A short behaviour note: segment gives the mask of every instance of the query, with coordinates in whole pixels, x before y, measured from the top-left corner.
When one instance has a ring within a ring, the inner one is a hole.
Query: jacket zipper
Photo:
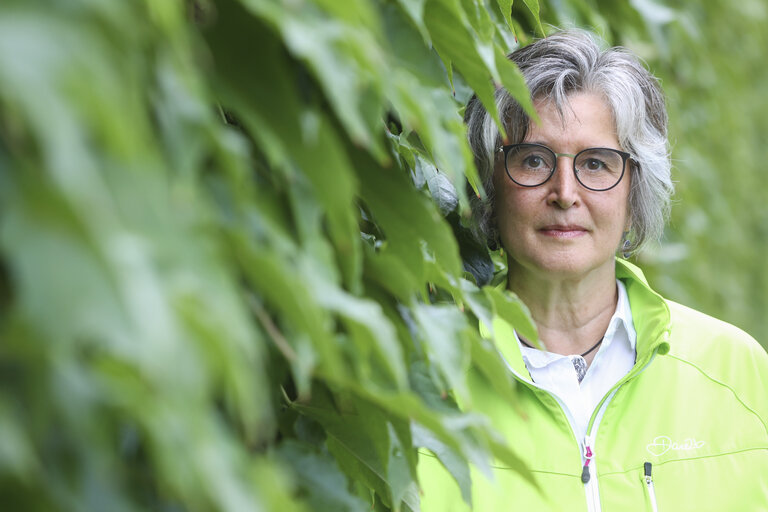
[[[652,470],[652,463],[648,462],[644,462],[644,477],[651,507],[652,512],[658,512],[655,491],[652,476],[651,474]]]
[[[655,348],[646,363],[634,373],[631,371],[612,388],[598,405],[587,427],[587,434],[584,440],[584,448],[583,455],[585,460],[582,469],[582,481],[585,486],[585,491],[587,499],[588,510],[600,512],[601,509],[597,481],[596,463],[592,463],[590,469],[590,463],[595,456],[594,447],[595,435],[603,412],[606,407],[620,387],[644,371],[651,363],[658,352]],[[655,504],[655,495],[653,495],[653,512],[657,512]],[[665,340],[668,335],[666,330],[663,336]],[[596,478],[591,478],[593,473]]]
[[[586,484],[590,481],[590,474],[589,465],[593,457],[593,454],[591,446],[592,442],[589,436],[586,436],[584,442],[584,459],[585,459],[582,470],[582,474],[581,478],[583,483]]]
[[[585,486],[585,494],[586,494],[588,510],[599,512],[601,509],[598,490],[595,464],[589,464],[593,461],[594,455],[593,446],[595,441],[591,436],[587,435],[584,440],[584,448],[583,453],[584,461],[581,478]],[[594,480],[592,477],[593,472],[595,476]]]

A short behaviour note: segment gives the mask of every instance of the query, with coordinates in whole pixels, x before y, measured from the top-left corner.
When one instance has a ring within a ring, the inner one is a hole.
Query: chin
[[[589,257],[580,252],[566,251],[549,252],[544,254],[526,258],[517,258],[510,256],[508,263],[510,271],[530,272],[551,278],[566,279],[579,279],[599,268],[613,263],[613,255],[608,259],[601,258],[597,259]]]

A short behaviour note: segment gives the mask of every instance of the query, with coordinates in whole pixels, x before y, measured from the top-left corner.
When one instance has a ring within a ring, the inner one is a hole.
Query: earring
[[[629,239],[629,235],[630,231],[625,231],[622,236],[623,240],[622,247],[622,255],[624,259],[628,259],[631,255],[630,246],[631,248],[631,242]]]

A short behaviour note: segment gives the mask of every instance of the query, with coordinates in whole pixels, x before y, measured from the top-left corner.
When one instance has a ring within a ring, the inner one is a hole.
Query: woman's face
[[[510,270],[520,276],[520,272],[537,274],[544,278],[581,279],[596,270],[613,270],[614,256],[629,221],[628,206],[630,175],[628,168],[620,182],[614,189],[598,192],[584,188],[577,180],[573,171],[573,158],[558,156],[556,172],[545,184],[532,188],[525,188],[514,183],[505,173],[503,158],[499,154],[494,169],[494,185],[497,192],[495,206],[502,245],[507,250]],[[569,97],[570,107],[566,106],[563,120],[553,105],[545,99],[534,102],[542,124],[532,123],[524,142],[546,145],[556,153],[575,154],[586,148],[603,147],[620,149],[611,110],[600,96],[589,93],[579,93]]]

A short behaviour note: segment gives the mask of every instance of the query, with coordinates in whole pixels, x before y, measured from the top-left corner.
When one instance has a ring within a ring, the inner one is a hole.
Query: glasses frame
[[[503,155],[504,163],[504,168],[507,175],[514,183],[522,187],[529,188],[534,188],[543,185],[548,182],[555,173],[557,169],[557,158],[562,157],[568,157],[572,159],[572,166],[574,175],[579,184],[583,187],[591,191],[602,192],[610,190],[616,187],[622,180],[625,174],[628,160],[637,166],[637,161],[630,153],[612,148],[600,147],[592,147],[584,149],[575,154],[561,153],[557,153],[547,146],[535,143],[520,143],[518,144],[504,145],[499,147],[497,151]],[[508,153],[514,148],[521,146],[533,146],[545,149],[555,156],[555,164],[546,179],[540,183],[533,185],[528,185],[520,183],[513,178],[509,171],[507,164]],[[593,188],[586,185],[580,180],[578,172],[576,168],[576,159],[581,154],[595,149],[612,151],[618,154],[622,157],[622,171],[620,176],[616,183],[609,187],[605,188]]]

